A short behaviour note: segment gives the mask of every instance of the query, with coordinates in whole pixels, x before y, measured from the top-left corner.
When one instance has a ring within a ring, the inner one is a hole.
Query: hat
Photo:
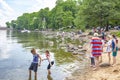
[[[94,37],[98,37],[98,33],[94,33]]]

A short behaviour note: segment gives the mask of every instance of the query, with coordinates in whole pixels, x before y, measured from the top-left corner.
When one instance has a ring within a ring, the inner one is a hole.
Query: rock
[[[66,47],[66,44],[62,44],[64,43],[58,45],[61,47]]]
[[[53,41],[49,41],[49,45],[52,46],[54,45],[54,42]]]
[[[79,53],[77,51],[73,51],[73,55],[77,55]]]
[[[86,35],[81,35],[78,37],[86,37]]]
[[[67,49],[67,52],[73,52],[75,50],[71,49]]]
[[[84,48],[80,45],[77,47],[80,49]]]
[[[73,48],[74,50],[78,50],[78,49],[75,45]]]
[[[82,52],[87,51],[86,49],[82,49]]]
[[[106,78],[102,78],[101,80],[108,80]]]
[[[112,71],[115,72],[115,73],[120,71],[118,70],[115,69],[115,70]]]
[[[84,55],[86,53],[79,52],[78,54],[80,55]]]
[[[78,49],[79,53],[80,52],[88,51],[86,49]]]
[[[65,50],[66,48],[67,47],[62,47],[60,48]]]
[[[107,63],[104,63],[99,66],[101,67],[109,67],[111,65]]]

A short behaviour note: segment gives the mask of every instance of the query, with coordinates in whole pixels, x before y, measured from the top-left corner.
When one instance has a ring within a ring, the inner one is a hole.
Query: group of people
[[[108,55],[108,64],[109,64],[113,66],[117,65],[116,64],[116,59],[118,48],[118,40],[115,35],[107,35],[106,38],[102,35],[103,36],[99,36],[98,33],[94,33],[93,37],[92,37],[90,42],[91,46],[90,44],[92,50],[91,51],[91,65],[93,68],[93,70],[97,70],[99,67],[100,62],[102,62],[102,58],[103,48],[106,47],[106,51]],[[47,67],[48,73],[49,74],[51,74],[51,70],[50,72],[51,67],[54,63],[54,58],[53,58],[48,50],[46,50],[45,54],[46,58],[44,59],[42,59],[40,55],[35,52],[37,51],[33,48],[31,51],[31,52],[33,56],[33,60],[29,68],[29,80],[31,80],[31,71],[34,71],[35,75],[35,80],[37,79],[37,72],[38,66],[40,66],[42,61],[44,60],[48,60],[48,64],[49,63]],[[113,60],[112,64],[111,63],[111,52],[112,54],[113,59],[112,62]]]
[[[118,48],[118,40],[116,36],[114,35],[110,36],[112,35],[107,35],[106,38],[105,38],[101,36],[100,37],[98,33],[94,33],[93,37],[91,39],[90,45],[92,50],[91,51],[91,65],[93,68],[93,70],[95,70],[99,68],[99,65],[102,61],[102,54],[104,49],[102,48],[106,47],[106,50],[103,52],[107,52],[108,56],[108,64],[110,64],[111,66],[115,66],[116,64],[116,59]],[[112,54],[113,59],[112,62],[113,60],[112,65],[111,63],[111,52]]]
[[[42,61],[47,60],[48,60],[48,67],[47,65],[48,75],[52,74],[51,73],[51,71],[50,70],[52,66],[54,63],[54,58],[53,57],[48,50],[46,50],[45,55],[46,56],[43,60],[41,57],[36,51],[34,48],[31,50],[31,52],[33,56],[33,60],[29,68],[29,80],[31,80],[31,71],[34,71],[35,75],[35,80],[37,80],[37,74],[38,66],[40,66]]]

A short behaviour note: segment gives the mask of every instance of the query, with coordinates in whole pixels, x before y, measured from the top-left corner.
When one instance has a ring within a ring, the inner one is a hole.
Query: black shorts
[[[50,63],[47,67],[47,69],[50,69],[51,68]],[[54,62],[54,61],[52,61],[51,63],[53,66]]]
[[[34,70],[32,71],[37,72],[38,67],[38,63],[31,63],[30,68],[29,66],[29,70]]]

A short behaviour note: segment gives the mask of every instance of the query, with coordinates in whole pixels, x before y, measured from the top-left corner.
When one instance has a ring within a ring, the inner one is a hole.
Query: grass
[[[118,31],[110,33],[113,34],[117,36],[118,37],[120,37],[120,31]]]

